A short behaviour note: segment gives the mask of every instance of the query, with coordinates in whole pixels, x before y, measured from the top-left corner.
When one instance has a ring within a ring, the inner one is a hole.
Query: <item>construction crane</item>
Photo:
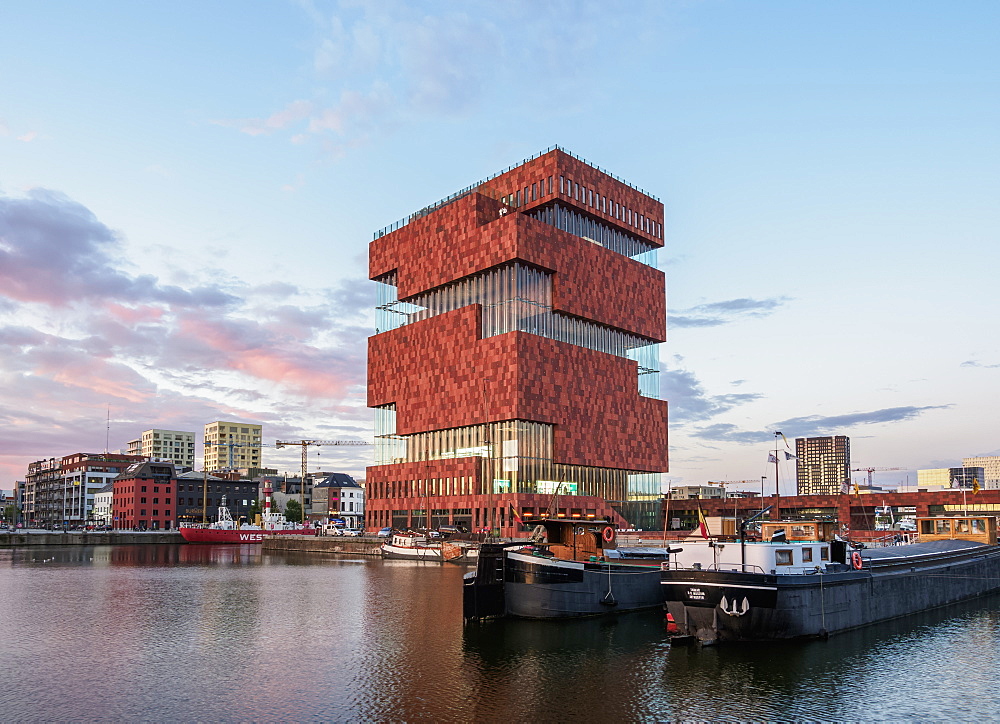
[[[277,450],[287,446],[301,446],[301,469],[300,498],[301,518],[300,522],[304,524],[305,519],[304,496],[304,491],[306,483],[308,447],[315,445],[318,446],[324,445],[343,446],[366,446],[374,444],[372,442],[344,440],[339,441],[327,440],[304,440],[286,441],[276,440],[274,446]]]
[[[269,445],[258,443],[247,443],[230,441],[228,442],[216,442],[204,440],[204,448],[217,447],[223,447],[228,448],[228,465],[225,471],[231,471],[235,469],[235,448],[240,447],[250,447],[254,448],[269,447]]]
[[[865,467],[861,468],[850,469],[853,472],[867,472],[868,488],[871,489],[873,484],[873,472],[878,471],[893,471],[906,470],[909,468],[901,467]]]

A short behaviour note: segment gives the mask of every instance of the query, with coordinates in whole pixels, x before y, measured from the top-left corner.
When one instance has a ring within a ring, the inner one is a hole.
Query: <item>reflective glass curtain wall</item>
[[[471,490],[471,480],[438,478],[416,480],[401,484],[405,488],[380,491],[387,496],[522,493],[560,495],[567,496],[580,495],[599,496],[611,501],[643,498],[651,489],[659,490],[659,474],[604,468],[558,464],[552,461],[553,427],[546,424],[517,420],[447,429],[401,436],[395,434],[395,408],[391,405],[376,409],[376,465],[476,457],[481,459],[482,490]]]

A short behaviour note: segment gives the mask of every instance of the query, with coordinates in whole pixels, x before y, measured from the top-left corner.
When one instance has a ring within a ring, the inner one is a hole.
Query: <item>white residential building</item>
[[[112,525],[113,515],[113,479],[107,482],[101,489],[94,494],[94,504],[92,516],[97,525]]]
[[[172,463],[178,468],[195,468],[195,432],[159,429],[151,429],[143,432],[140,439],[128,441],[127,446],[128,455],[141,455],[149,459]]]

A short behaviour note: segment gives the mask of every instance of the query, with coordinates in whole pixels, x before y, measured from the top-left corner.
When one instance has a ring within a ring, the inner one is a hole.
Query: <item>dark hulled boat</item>
[[[466,575],[464,582],[464,618],[474,620],[507,616],[537,619],[580,617],[658,607],[662,605],[659,576],[660,564],[667,554],[660,549],[618,549],[614,524],[603,521],[568,518],[564,519],[530,518],[524,522],[535,527],[530,543],[483,544],[480,550],[477,570]]]
[[[996,518],[984,516],[918,519],[921,543],[853,551],[844,541],[806,540],[784,540],[728,545],[729,552],[714,561],[669,568],[660,572],[665,603],[680,631],[704,642],[763,640],[820,637],[968,599],[1000,589],[1000,548],[997,544]],[[809,523],[767,523],[767,527],[801,528]]]

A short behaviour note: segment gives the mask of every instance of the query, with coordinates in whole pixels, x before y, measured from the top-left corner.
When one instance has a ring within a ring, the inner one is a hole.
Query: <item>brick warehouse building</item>
[[[166,530],[176,527],[174,494],[178,488],[174,464],[144,461],[134,463],[114,479],[112,508],[113,528],[125,530],[140,528],[152,530]]]
[[[658,398],[658,343],[665,341],[665,280],[656,266],[656,251],[663,246],[663,205],[656,199],[557,147],[432,205],[381,232],[369,246],[370,277],[378,283],[377,332],[368,342],[368,404],[376,410],[376,464],[367,471],[366,526],[423,527],[430,508],[431,526],[448,523],[515,533],[511,512],[610,516],[624,528],[658,523],[660,473],[667,471],[667,402]]]
[[[1000,490],[981,490],[978,494],[969,490],[947,489],[912,492],[889,492],[858,495],[852,494],[781,496],[691,500],[685,499],[664,500],[662,515],[680,520],[682,528],[693,529],[696,525],[699,506],[706,516],[719,516],[745,518],[767,506],[776,506],[778,510],[772,510],[768,518],[776,520],[798,520],[815,519],[836,520],[856,532],[874,529],[876,509],[882,507],[892,508],[896,516],[907,514],[919,517],[960,515],[967,511],[971,514],[1000,515]]]

